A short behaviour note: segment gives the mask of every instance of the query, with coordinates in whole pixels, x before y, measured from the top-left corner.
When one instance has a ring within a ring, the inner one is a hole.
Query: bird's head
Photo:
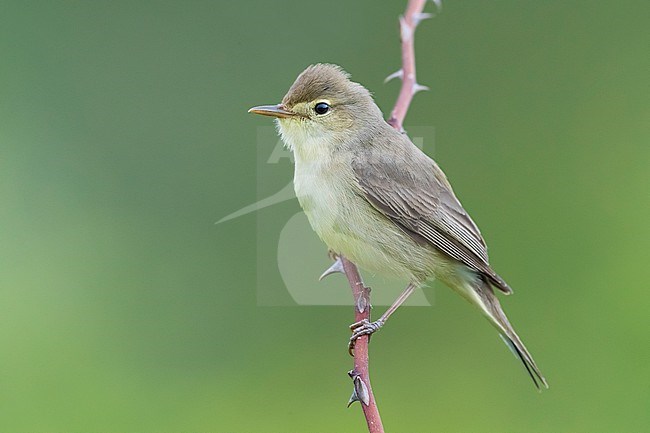
[[[374,102],[369,91],[359,84],[351,81],[348,74],[339,66],[328,64],[316,64],[310,66],[299,75],[280,104],[253,107],[248,112],[275,117],[281,134],[286,144],[295,150],[305,146],[335,146],[349,139],[351,134],[360,133],[368,127],[383,119],[381,112]]]

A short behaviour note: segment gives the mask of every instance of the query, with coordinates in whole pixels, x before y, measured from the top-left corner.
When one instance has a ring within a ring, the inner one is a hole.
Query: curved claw
[[[352,335],[349,340],[348,351],[351,356],[354,356],[354,349],[357,339],[362,336],[366,335],[370,336],[377,331],[384,325],[384,321],[380,319],[374,322],[370,322],[367,318],[360,321],[350,325],[350,329],[352,330]]]

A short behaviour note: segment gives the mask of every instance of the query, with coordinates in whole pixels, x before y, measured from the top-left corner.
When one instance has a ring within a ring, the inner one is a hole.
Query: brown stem
[[[398,98],[389,118],[388,123],[398,130],[402,130],[402,124],[407,112],[414,94],[423,89],[418,84],[416,80],[415,58],[414,45],[414,36],[415,30],[419,22],[426,17],[422,12],[425,4],[427,0],[409,0],[404,15],[399,18],[400,26],[402,61],[402,67],[399,75],[402,79],[402,84]]]
[[[402,86],[394,108],[388,121],[394,128],[401,131],[403,122],[414,94],[422,88],[417,84],[415,70],[414,33],[419,22],[428,16],[421,14],[427,0],[409,0],[404,15],[400,17],[401,46],[402,54],[402,67],[400,76],[402,77]],[[368,346],[369,336],[364,334],[356,342],[354,350],[354,369],[349,373],[355,384],[355,390],[358,384],[362,387],[361,392],[366,394],[358,396],[368,427],[369,433],[384,433],[383,427],[370,382]],[[356,265],[341,256],[344,271],[352,291],[355,308],[355,322],[363,320],[370,320],[370,289],[364,285]]]
[[[370,382],[368,349],[369,335],[364,335],[357,339],[354,350],[354,369],[348,373],[353,380],[355,387],[368,427],[369,433],[384,433],[383,427]],[[354,300],[355,322],[357,322],[365,319],[370,320],[370,289],[364,285],[357,268],[354,264],[343,257],[340,257],[343,265],[344,272],[347,278],[351,288]],[[358,379],[366,386],[363,390],[364,395],[360,395],[356,389]]]

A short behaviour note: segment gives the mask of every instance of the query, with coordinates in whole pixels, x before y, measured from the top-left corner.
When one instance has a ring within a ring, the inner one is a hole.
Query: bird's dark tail
[[[497,298],[494,293],[492,288],[488,282],[481,280],[479,286],[476,291],[482,305],[477,305],[482,309],[484,314],[488,319],[497,329],[503,339],[514,354],[521,360],[535,385],[539,389],[544,388],[548,388],[548,384],[537,365],[510,323],[504,313]]]
[[[548,389],[548,384],[533,360],[529,353],[523,345],[523,344],[520,340],[516,342],[502,333],[499,334],[508,347],[522,362],[537,389],[545,388]]]

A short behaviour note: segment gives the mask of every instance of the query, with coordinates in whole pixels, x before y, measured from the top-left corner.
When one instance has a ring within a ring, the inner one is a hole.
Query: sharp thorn
[[[344,269],[342,261],[337,257],[335,261],[328,269],[323,272],[319,278],[319,281],[321,281],[326,277],[333,274],[338,273],[344,273]]]
[[[415,83],[412,90],[413,95],[421,91],[426,91],[430,90],[429,87]]]
[[[399,70],[387,76],[385,80],[384,79],[384,83],[387,83],[392,80],[396,78],[403,79],[403,76],[404,74],[402,69],[399,69]]]
[[[368,306],[368,302],[366,296],[362,293],[357,300],[357,309],[359,313],[364,313],[366,309]]]
[[[354,394],[356,394],[358,400],[367,406],[369,405],[369,395],[367,387],[359,375],[358,375],[353,378],[354,386]]]
[[[408,41],[412,38],[413,30],[408,24],[403,16],[399,17],[401,36],[401,40],[404,42]]]
[[[352,395],[351,395],[347,404],[348,409],[354,402],[360,401],[355,388],[353,388]]]
[[[427,13],[415,13],[417,14],[413,14],[413,20],[415,25],[417,26],[420,22],[424,20],[433,18],[435,14]]]
[[[442,8],[442,0],[432,0],[434,4],[435,4],[438,11],[440,12]]]
[[[353,387],[352,395],[351,396],[348,402],[347,407],[349,408],[354,402],[359,401],[360,401],[358,395],[356,391],[356,387]],[[354,369],[347,372],[348,376],[352,379],[354,384],[355,377],[359,377]]]

